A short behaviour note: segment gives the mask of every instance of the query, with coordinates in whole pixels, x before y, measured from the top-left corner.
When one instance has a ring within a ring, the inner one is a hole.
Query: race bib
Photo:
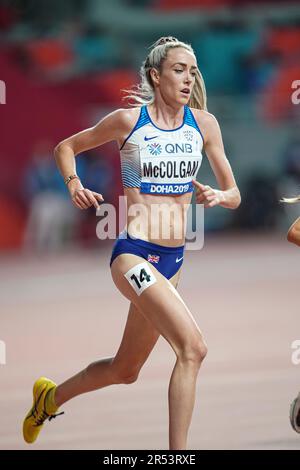
[[[136,265],[124,274],[125,277],[133,288],[138,296],[145,290],[153,284],[157,282],[156,278],[152,271],[147,262],[143,262]]]

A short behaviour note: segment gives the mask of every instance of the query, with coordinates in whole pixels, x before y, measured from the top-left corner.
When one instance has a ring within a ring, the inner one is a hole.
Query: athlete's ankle
[[[55,396],[56,388],[58,387],[54,386],[56,387],[51,388],[47,394],[45,400],[45,404],[46,412],[51,415],[52,414],[56,412],[59,406],[56,402]]]

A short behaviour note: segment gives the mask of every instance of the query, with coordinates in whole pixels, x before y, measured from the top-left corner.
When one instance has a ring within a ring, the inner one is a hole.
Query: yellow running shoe
[[[50,420],[65,412],[55,414],[58,408],[54,403],[46,403],[46,398],[49,392],[55,388],[56,384],[50,380],[45,377],[41,377],[34,383],[33,392],[33,403],[32,407],[26,416],[23,423],[23,434],[24,440],[28,443],[32,443],[36,440],[45,420],[48,419]]]

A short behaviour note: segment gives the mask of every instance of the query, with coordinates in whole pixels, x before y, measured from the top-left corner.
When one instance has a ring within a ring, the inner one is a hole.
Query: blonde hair
[[[300,193],[298,196],[291,198],[282,198],[281,197],[280,202],[287,203],[295,203],[300,202]]]
[[[163,37],[156,41],[151,47],[150,52],[140,68],[140,74],[141,80],[139,84],[134,86],[128,90],[123,90],[126,94],[123,98],[128,101],[129,106],[137,106],[148,105],[154,102],[155,95],[154,88],[150,72],[152,68],[161,71],[163,63],[167,56],[169,50],[175,48],[184,48],[195,55],[191,45],[185,43],[180,41],[174,37],[169,36],[167,37]],[[198,68],[196,70],[195,82],[188,105],[189,106],[194,108],[207,110],[207,100],[205,84],[201,73]]]

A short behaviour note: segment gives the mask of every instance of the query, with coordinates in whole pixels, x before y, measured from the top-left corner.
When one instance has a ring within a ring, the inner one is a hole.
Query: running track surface
[[[174,354],[165,340],[161,337],[135,383],[108,387],[76,398],[64,405],[65,415],[46,423],[36,444],[30,446],[23,443],[21,431],[22,421],[32,401],[32,384],[37,377],[44,375],[59,383],[97,359],[114,355],[121,339],[129,304],[118,292],[111,279],[109,268],[110,244],[100,250],[84,252],[74,249],[57,255],[36,257],[6,255],[1,257],[0,280],[0,339],[6,343],[6,365],[0,365],[1,398],[0,403],[0,449],[168,449],[168,411],[167,394],[169,379],[175,360]],[[300,389],[300,365],[293,365],[291,343],[300,337],[299,294],[300,250],[286,242],[283,234],[270,239],[265,235],[208,237],[202,251],[187,251],[179,286],[179,292],[189,307],[205,336],[210,351],[198,375],[196,402],[188,441],[190,449],[300,449],[300,437],[289,425],[289,405]]]

